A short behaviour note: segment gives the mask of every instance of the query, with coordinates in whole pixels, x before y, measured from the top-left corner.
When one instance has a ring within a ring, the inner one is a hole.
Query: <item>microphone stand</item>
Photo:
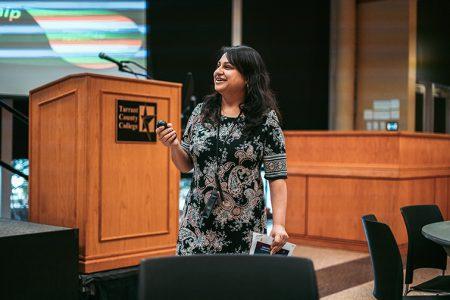
[[[142,76],[148,79],[152,79],[152,76],[150,76],[148,70],[144,67],[137,63],[133,61],[128,60],[118,61],[114,58],[110,57],[103,52],[100,52],[98,56],[102,59],[107,60],[117,65],[118,66],[118,70],[121,72],[129,73],[135,75],[137,79],[139,77],[137,76]],[[133,71],[134,70],[125,64],[132,64],[136,66],[145,71],[145,73],[140,73]]]
[[[121,69],[119,66],[119,71],[120,71],[132,74],[136,76],[142,76],[146,78],[147,79],[154,79],[148,74],[148,70],[144,67],[137,63],[133,61],[127,60],[123,60],[119,62],[123,65],[122,66]],[[143,73],[139,73],[135,72],[129,67],[123,64],[132,64],[147,72],[145,74]]]

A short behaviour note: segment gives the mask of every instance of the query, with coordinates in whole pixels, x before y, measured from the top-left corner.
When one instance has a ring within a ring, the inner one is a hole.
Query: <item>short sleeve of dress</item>
[[[263,159],[265,174],[265,178],[269,180],[282,179],[287,179],[287,165],[286,160],[285,139],[276,114],[273,110],[268,113],[267,119],[264,125],[263,130],[265,132],[266,138],[264,148]]]
[[[191,157],[190,148],[192,141],[192,133],[194,125],[197,123],[199,118],[200,118],[202,103],[199,103],[194,109],[189,119],[185,129],[183,135],[181,143],[181,146]]]

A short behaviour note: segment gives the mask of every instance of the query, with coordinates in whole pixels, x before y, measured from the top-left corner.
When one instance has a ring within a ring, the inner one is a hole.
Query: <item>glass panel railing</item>
[[[28,202],[28,181],[22,177],[12,173],[11,180],[10,208],[11,215],[11,219],[24,221],[28,221],[28,211],[29,207]],[[29,163],[28,159],[17,159],[12,161],[12,166],[16,169],[29,176]]]

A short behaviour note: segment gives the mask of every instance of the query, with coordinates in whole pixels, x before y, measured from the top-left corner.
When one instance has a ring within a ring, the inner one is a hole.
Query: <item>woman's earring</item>
[[[247,82],[246,84],[246,88],[249,89],[249,86]]]

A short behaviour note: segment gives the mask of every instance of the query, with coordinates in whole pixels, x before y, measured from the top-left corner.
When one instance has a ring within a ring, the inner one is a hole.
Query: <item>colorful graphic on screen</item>
[[[118,60],[132,60],[145,66],[147,53],[145,40],[146,34],[145,17],[146,1],[127,0],[115,1],[39,1],[0,1],[0,64],[8,64],[48,66],[60,66],[67,63],[87,71],[117,68],[115,64],[101,59],[97,56],[101,51]]]

